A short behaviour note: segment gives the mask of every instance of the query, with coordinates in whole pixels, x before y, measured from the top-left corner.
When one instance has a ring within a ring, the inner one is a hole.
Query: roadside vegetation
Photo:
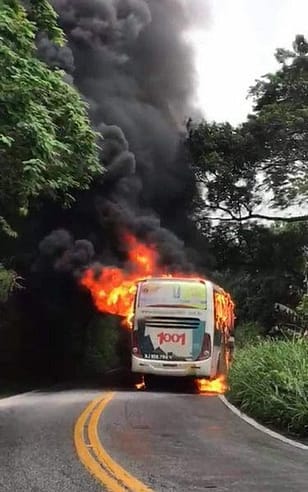
[[[228,399],[245,413],[251,416],[260,422],[273,428],[302,437],[308,437],[308,340],[304,337],[294,338],[290,340],[264,340],[249,344],[237,352],[234,362],[230,370],[229,379],[230,389],[228,395]]]
[[[228,376],[229,388],[227,398],[242,411],[262,423],[281,432],[306,439],[308,435],[308,332],[308,295],[304,294],[297,307],[293,310],[286,308],[279,322],[270,332],[266,332],[258,323],[239,324],[236,331],[236,348],[235,357]]]

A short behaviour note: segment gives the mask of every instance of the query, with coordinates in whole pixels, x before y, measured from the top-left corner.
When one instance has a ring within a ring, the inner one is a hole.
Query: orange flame
[[[138,390],[146,389],[144,388],[146,387],[144,382],[140,382],[142,383],[135,383],[135,388]]]
[[[220,375],[215,379],[211,380],[205,379],[197,379],[196,382],[196,386],[199,393],[209,393],[222,394],[226,392],[228,388],[227,380],[226,379],[225,375]]]
[[[118,315],[124,318],[124,326],[131,327],[131,321],[133,313],[133,307],[136,290],[136,282],[141,279],[148,278],[156,274],[163,276],[167,276],[158,265],[158,256],[157,252],[153,246],[149,246],[139,242],[133,235],[126,234],[122,240],[128,245],[128,250],[129,270],[125,270],[115,267],[106,267],[102,269],[100,273],[96,275],[94,271],[90,268],[86,270],[81,280],[81,284],[90,290],[96,307],[99,311],[108,313]]]
[[[162,277],[199,278],[196,274],[168,273],[159,266],[159,257],[157,251],[153,245],[146,245],[140,242],[132,235],[127,233],[123,238],[123,242],[127,244],[128,248],[128,268],[124,269],[113,267],[105,267],[98,273],[89,267],[85,272],[80,282],[85,287],[91,292],[94,303],[96,307],[99,311],[120,316],[124,318],[123,325],[131,329],[133,314],[134,299],[137,290],[136,284],[139,280],[153,277],[155,275]],[[234,305],[229,294],[221,290],[221,292],[215,292],[215,313],[217,329],[225,330],[227,326],[232,326],[234,319]]]
[[[136,382],[135,384],[135,388],[138,390],[142,390],[146,389],[145,380],[144,382],[144,377],[141,377],[143,378],[139,381],[141,382]]]
[[[223,291],[221,292],[215,292],[214,294],[215,310],[215,314],[216,326],[219,330],[224,331],[231,328],[232,329],[234,325],[234,321],[235,317],[234,312],[234,303],[231,298],[230,294]]]

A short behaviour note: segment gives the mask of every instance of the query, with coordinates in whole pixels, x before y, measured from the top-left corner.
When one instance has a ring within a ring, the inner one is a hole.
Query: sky
[[[225,121],[237,124],[245,120],[246,116],[251,110],[251,102],[246,99],[249,87],[262,75],[278,68],[278,64],[273,56],[277,47],[290,48],[296,34],[308,35],[308,0],[204,0],[209,6],[209,19],[205,25],[189,35],[194,46],[196,67],[198,76],[197,99],[197,105],[208,120]]]

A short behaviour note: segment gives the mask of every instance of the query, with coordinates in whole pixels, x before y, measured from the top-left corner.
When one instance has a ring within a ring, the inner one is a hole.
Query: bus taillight
[[[199,356],[198,356],[197,360],[204,360],[208,359],[211,355],[211,339],[209,334],[207,332],[204,336],[203,340],[202,349]]]
[[[142,356],[139,346],[138,342],[137,331],[133,330],[135,331],[132,331],[132,354],[136,356]]]

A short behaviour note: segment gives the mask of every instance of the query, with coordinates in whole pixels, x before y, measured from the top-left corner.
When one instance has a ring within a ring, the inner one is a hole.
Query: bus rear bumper
[[[143,359],[132,355],[132,373],[149,374],[160,376],[183,377],[211,377],[211,359],[200,361],[168,361]]]

